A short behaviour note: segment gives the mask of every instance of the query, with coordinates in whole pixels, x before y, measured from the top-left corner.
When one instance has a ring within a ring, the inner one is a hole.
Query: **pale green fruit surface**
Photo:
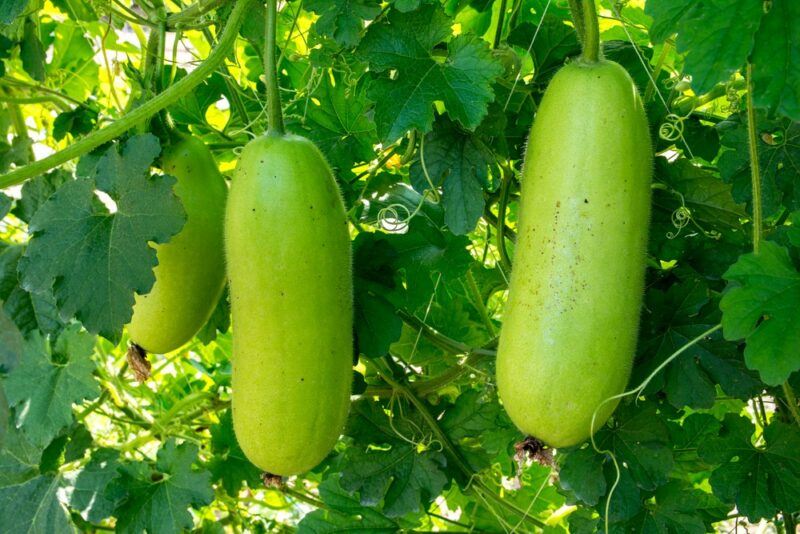
[[[331,171],[318,149],[305,138],[290,135],[261,137],[250,142],[244,149],[234,175],[226,215],[226,249],[231,298],[233,335],[233,417],[236,436],[247,457],[257,466],[270,474],[286,476],[305,472],[319,463],[331,450],[342,431],[349,408],[353,349],[352,326],[353,304],[351,272],[351,247],[343,201]]]
[[[552,446],[563,447],[581,443],[589,437],[593,413],[604,400],[622,392],[628,381],[635,351],[643,289],[650,202],[652,151],[646,117],[637,91],[628,73],[620,65],[605,60],[591,65],[577,61],[562,68],[550,82],[534,122],[525,161],[517,245],[497,359],[497,379],[500,397],[510,417],[522,431]],[[596,416],[595,431],[608,419],[618,402],[605,403]]]
[[[136,295],[132,319],[127,327],[131,340],[150,353],[165,353],[177,349],[191,339],[207,321],[219,300],[225,283],[223,232],[224,215],[227,187],[208,148],[198,139],[187,137],[165,148],[162,158],[162,171],[178,179],[174,189],[183,205],[187,218],[182,230],[167,243],[155,246],[158,262],[154,270],[156,280],[150,292],[144,295]]]

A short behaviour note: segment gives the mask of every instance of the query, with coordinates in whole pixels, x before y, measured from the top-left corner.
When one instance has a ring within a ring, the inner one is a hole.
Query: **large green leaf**
[[[72,405],[86,399],[96,398],[101,391],[92,374],[96,366],[90,357],[93,351],[94,337],[73,326],[65,330],[51,347],[36,333],[27,341],[20,363],[9,376],[6,382],[7,395],[11,406],[16,406],[16,423],[35,443],[45,446],[63,428],[72,422]]]
[[[429,132],[434,118],[433,105],[435,101],[443,101],[450,118],[473,130],[485,116],[488,104],[494,97],[491,87],[492,81],[503,72],[503,67],[492,56],[487,44],[474,36],[466,34],[455,37],[447,45],[447,54],[445,58],[433,54],[433,47],[446,40],[451,32],[447,16],[436,7],[427,6],[409,13],[392,12],[385,21],[371,25],[357,50],[376,73],[397,70],[397,78],[378,77],[372,81],[369,97],[376,102],[375,120],[380,138],[385,143],[393,142],[413,127],[425,132]]]
[[[189,510],[191,506],[199,507],[210,503],[213,498],[210,473],[206,471],[196,471],[191,468],[198,452],[197,446],[186,443],[177,445],[173,439],[165,443],[159,451],[155,465],[145,462],[136,462],[124,465],[119,470],[120,476],[112,486],[113,491],[123,491],[125,495],[115,512],[117,519],[117,531],[125,533],[136,533],[146,531],[155,534],[164,534],[192,528],[193,522]]]
[[[149,168],[161,148],[153,135],[141,135],[128,140],[121,154],[116,147],[109,148],[97,162],[92,178],[81,178],[64,184],[37,211],[29,224],[33,237],[20,264],[24,288],[35,293],[45,292],[53,288],[61,315],[65,317],[76,316],[88,329],[114,341],[119,339],[123,326],[131,318],[134,292],[141,294],[148,292],[154,283],[153,268],[157,263],[155,251],[149,246],[150,242],[163,243],[180,230],[185,217],[179,201],[171,190],[175,178],[163,176],[149,176]],[[109,212],[94,201],[96,187],[105,192],[115,201],[117,211]]]
[[[759,446],[753,444],[754,426],[748,419],[729,413],[725,418],[723,429],[718,438],[707,440],[700,444],[699,455],[707,462],[718,465],[709,479],[715,494],[727,502],[735,502],[738,510],[752,521],[773,516],[780,511],[800,509],[800,457],[796,454],[800,447],[800,431],[795,425],[791,426],[775,421],[764,430],[764,444]]]
[[[744,254],[724,275],[732,284],[720,303],[723,314],[723,325],[726,339],[746,339],[745,360],[750,368],[758,370],[764,382],[771,385],[778,385],[784,382],[791,373],[800,369],[800,315],[797,310],[800,299],[800,275],[793,265],[785,248],[770,242],[763,242],[759,254]]]

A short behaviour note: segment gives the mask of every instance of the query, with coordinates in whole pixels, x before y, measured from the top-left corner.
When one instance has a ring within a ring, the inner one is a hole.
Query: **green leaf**
[[[65,449],[64,458],[65,463],[83,459],[87,451],[92,445],[94,441],[93,437],[91,433],[83,423],[77,423],[71,426],[69,434],[69,441]]]
[[[722,432],[718,438],[707,440],[700,444],[699,455],[706,461],[720,466],[714,470],[709,480],[715,494],[727,502],[735,502],[738,511],[753,521],[772,517],[779,512],[800,509],[800,458],[797,453],[800,448],[800,429],[774,420],[764,431],[764,446],[754,446],[752,440],[755,427],[748,419],[729,413],[725,418]]]
[[[694,0],[649,0],[645,5],[644,9],[646,14],[653,18],[653,21],[649,31],[650,36],[653,43],[661,43],[674,34],[677,30],[678,24],[691,8],[693,4]]]
[[[437,280],[460,282],[473,260],[467,249],[470,242],[465,236],[455,236],[449,232],[440,230],[420,219],[412,219],[409,225],[409,231],[404,234],[388,236],[388,240],[392,245],[396,253],[392,266],[405,272],[406,294],[410,308],[427,305],[434,290]]]
[[[218,73],[214,73],[187,95],[168,108],[171,115],[176,122],[183,124],[206,125],[206,112],[209,107],[221,99],[225,88],[224,78]],[[167,68],[163,72],[163,84],[168,85],[171,75],[171,69]],[[173,83],[185,77],[186,71],[179,68]]]
[[[665,370],[651,381],[648,392],[663,388],[671,404],[676,407],[710,408],[714,404],[717,394],[715,385],[719,384],[725,393],[746,400],[759,392],[762,386],[757,378],[747,371],[735,344],[723,341],[719,332],[705,338],[683,352]],[[711,317],[703,310],[711,301],[711,293],[704,280],[697,278],[692,278],[673,285],[665,293],[654,289],[647,293],[645,320],[643,324],[639,352],[642,356],[634,371],[631,383],[639,384],[670,356],[690,341],[718,323],[718,313],[713,306]]]
[[[366,96],[366,86],[363,84],[349,85],[343,75],[324,76],[322,81],[311,95],[311,99],[298,102],[295,113],[301,116],[298,132],[314,141],[327,157],[332,166],[338,171],[337,175],[341,178],[341,174],[350,172],[355,163],[371,160],[376,156],[372,146],[378,142],[374,123],[368,113],[372,105]]]
[[[329,534],[354,531],[370,534],[393,533],[399,531],[399,525],[388,517],[373,509],[362,506],[357,497],[352,496],[340,487],[337,474],[326,478],[318,487],[321,500],[328,506],[327,510],[319,509],[306,515],[298,525],[298,533],[303,534]]]
[[[211,428],[211,449],[213,456],[208,464],[208,468],[211,473],[213,481],[220,482],[229,496],[236,497],[245,482],[252,488],[259,487],[261,471],[246,458],[237,441],[233,430],[232,413],[229,409],[220,416],[220,422]]]
[[[15,324],[0,305],[0,373],[8,373],[17,365],[22,356],[24,341],[21,333]]]
[[[30,0],[0,0],[0,23],[5,24],[11,24],[17,16],[19,16],[26,8]]]
[[[788,22],[800,20],[800,3],[793,0],[772,0],[770,9],[764,16],[756,36],[752,55],[753,71],[753,99],[755,105],[769,110],[771,114],[775,113],[789,117],[795,121],[800,121],[800,70],[795,67],[800,61],[800,42],[797,38],[797,28]]]
[[[4,447],[10,418],[8,402],[5,394],[5,390],[1,381],[0,384],[0,451],[2,451]]]
[[[62,317],[76,316],[89,331],[99,333],[111,341],[118,341],[123,326],[131,318],[134,293],[144,294],[150,290],[154,281],[152,269],[157,263],[155,251],[149,246],[149,242],[164,243],[181,229],[185,217],[179,201],[172,191],[173,177],[147,175],[150,165],[160,150],[155,136],[148,134],[129,139],[120,155],[116,147],[109,148],[98,161],[93,179],[85,178],[69,182],[60,187],[36,213],[29,226],[33,236],[20,265],[25,290],[40,293],[53,288]],[[110,213],[93,202],[95,187],[107,192],[116,203],[116,213]]]
[[[448,481],[448,477],[442,472],[447,461],[441,453],[433,451],[418,452],[413,445],[398,443],[388,450],[365,450],[361,448],[350,448],[346,451],[340,486],[351,493],[359,492],[361,504],[365,506],[376,506],[382,502],[382,511],[389,517],[399,517],[408,513],[423,511],[439,495]]]
[[[496,397],[478,390],[470,389],[460,395],[453,406],[448,408],[440,422],[441,427],[459,449],[474,471],[478,472],[488,467],[497,460],[498,455],[505,452],[519,436],[519,432],[502,409]],[[510,458],[506,453],[502,459],[504,463],[509,463]]]
[[[509,34],[508,42],[525,50],[529,48],[535,67],[534,75],[537,82],[542,82],[548,79],[563,65],[566,58],[580,52],[580,47],[574,27],[567,25],[562,18],[549,14],[542,19],[540,24],[524,23],[518,26]]]
[[[387,408],[383,403],[362,398],[352,404],[345,434],[353,438],[355,444],[367,448],[371,445],[407,445],[407,439],[413,439],[424,423],[415,411],[409,409],[407,403],[398,400],[394,408],[403,413],[392,411],[392,419],[387,413]],[[402,405],[402,409],[397,408]]]
[[[444,193],[445,222],[452,232],[458,235],[463,235],[472,231],[484,210],[484,190],[489,188],[488,177],[489,169],[493,161],[493,153],[475,136],[464,132],[453,122],[442,117],[434,125],[433,131],[426,135],[423,149],[418,152],[421,158],[414,161],[409,171],[412,183],[417,191],[421,192],[435,188],[443,187]]]
[[[76,109],[60,113],[53,122],[53,138],[57,140],[62,140],[69,133],[74,138],[90,132],[94,128],[98,116],[97,112],[91,109],[83,107],[76,107]]]
[[[711,523],[715,522],[717,518],[724,516],[727,512],[727,507],[712,495],[695,488],[683,481],[673,481],[661,487],[656,491],[652,501],[636,516],[627,522],[614,524],[609,531],[620,534],[633,532],[648,533],[703,534],[713,531]]]
[[[82,332],[75,325],[64,330],[52,348],[35,332],[26,343],[21,361],[5,381],[10,405],[17,407],[16,423],[36,444],[45,445],[63,428],[72,422],[72,405],[86,399],[96,398],[100,394],[99,384],[93,379],[94,363],[90,357],[93,351],[94,337]]]
[[[800,209],[800,184],[797,180],[796,168],[800,168],[800,147],[797,142],[800,137],[800,122],[793,122],[784,118],[770,119],[759,111],[756,118],[757,130],[757,145],[761,183],[763,217],[769,217],[779,212],[783,206],[792,209]],[[747,122],[743,112],[728,118],[717,125],[722,145],[730,149],[720,155],[718,165],[721,177],[732,185],[732,194],[737,202],[752,202],[751,172],[750,167]]]
[[[95,52],[91,42],[85,37],[83,27],[71,20],[67,19],[58,23],[54,28],[55,38],[53,45],[53,58],[47,68],[48,77],[59,84],[59,90],[79,101],[83,102],[96,90],[99,70],[99,66],[94,60]]]
[[[362,399],[353,405],[345,434],[353,438],[354,444],[345,451],[342,458],[342,470],[341,487],[350,493],[359,492],[361,505],[374,507],[381,503],[383,513],[390,517],[398,517],[410,512],[423,510],[441,491],[449,478],[443,473],[446,461],[442,453],[432,450],[419,451],[408,441],[422,438],[420,430],[425,424],[418,412],[402,401],[392,404],[391,419],[382,403]],[[379,449],[372,449],[372,444],[384,446]]]
[[[626,404],[619,406],[614,416],[614,421],[611,426],[603,429],[598,433],[595,439],[600,450],[611,450],[616,456],[621,469],[629,474],[634,483],[641,489],[651,491],[666,482],[673,465],[673,457],[669,445],[669,432],[664,420],[657,414],[655,405],[650,403],[644,405]]]
[[[59,187],[71,179],[71,177],[67,172],[58,169],[49,173],[32,178],[24,183],[21,190],[21,197],[16,203],[14,214],[26,223],[30,222],[36,212],[50,197]]]
[[[606,481],[603,475],[603,466],[605,459],[602,455],[598,455],[590,446],[586,446],[581,449],[571,451],[564,455],[559,455],[560,464],[559,479],[560,485],[565,489],[573,492],[579,500],[591,506],[597,505],[601,498],[606,492]]]
[[[451,35],[449,18],[439,9],[433,6],[427,6],[409,13],[394,11],[384,20],[371,26],[358,48],[359,53],[377,74],[396,69],[396,78],[378,77],[373,80],[369,93],[370,98],[376,102],[375,117],[379,136],[384,143],[392,143],[412,127],[428,133],[433,121],[433,102],[442,100],[450,117],[469,129],[476,128],[486,114],[488,104],[494,97],[490,84],[504,71],[502,65],[494,59],[486,42],[473,35],[464,34],[454,38],[447,44],[447,55],[443,59],[433,53],[433,48]]]
[[[13,202],[11,198],[1,192],[0,193],[0,219],[4,218],[8,214],[11,209]]]
[[[213,499],[213,491],[211,485],[211,475],[207,471],[195,472],[191,467],[197,456],[198,450],[195,445],[186,443],[177,446],[174,440],[168,440],[159,451],[154,465],[144,462],[136,462],[123,466],[119,469],[120,475],[112,487],[121,487],[127,495],[114,513],[117,518],[117,531],[124,533],[136,533],[144,531],[154,534],[164,534],[193,528],[192,517],[188,510],[190,506],[200,507],[209,504]]]
[[[315,23],[315,28],[318,34],[332,38],[343,46],[350,47],[357,45],[361,37],[360,33],[364,26],[364,20],[370,20],[376,17],[381,11],[380,3],[376,0],[305,0],[303,4],[305,8],[318,14],[319,18]]]
[[[701,2],[694,2],[691,8],[678,22],[677,50],[681,53],[686,53],[685,71],[692,76],[692,86],[698,94],[706,93],[717,83],[725,81],[743,65],[753,46],[753,40],[763,14],[761,3],[749,0],[708,0]]]
[[[59,500],[58,495],[61,484],[61,476],[51,476],[38,476],[20,484],[0,487],[0,522],[6,532],[34,534],[72,534],[77,532],[72,524],[67,511]]]
[[[358,351],[368,357],[378,357],[387,353],[390,345],[400,337],[402,322],[395,312],[396,306],[385,298],[399,292],[395,269],[390,265],[396,254],[387,239],[377,234],[360,233],[353,243],[354,269],[354,291],[355,309],[354,324]]]
[[[682,195],[685,207],[690,210],[692,218],[705,224],[716,226],[724,226],[737,229],[741,227],[740,220],[746,217],[743,205],[739,203],[733,198],[730,184],[726,184],[711,172],[701,167],[696,166],[686,159],[679,159],[672,164],[665,164],[663,158],[657,158],[657,172],[659,177],[663,177],[671,187]],[[680,206],[679,200],[673,196],[675,209]]]
[[[13,420],[9,420],[7,428],[5,443],[0,450],[0,487],[7,487],[21,484],[37,476],[43,447],[35,445],[13,424]]]
[[[100,448],[93,451],[91,459],[81,470],[69,473],[66,477],[66,490],[65,494],[71,508],[77,511],[85,521],[98,522],[110,516],[122,499],[123,493],[119,487],[115,487],[113,483],[120,476],[118,471],[121,465],[118,460],[120,452],[110,449]]]
[[[20,44],[20,56],[24,70],[35,80],[42,82],[45,80],[45,63],[46,59],[45,52],[43,45],[39,38],[37,26],[30,18],[25,20],[23,38]]]
[[[21,245],[12,245],[0,251],[0,300],[4,300],[3,308],[24,335],[37,331],[48,334],[57,334],[64,325],[60,318],[52,291],[45,291],[37,293],[31,293],[22,288],[18,269],[19,263],[25,251],[25,247]]]
[[[5,172],[12,164],[19,166],[25,165],[29,162],[32,148],[32,141],[29,137],[15,136],[12,140],[11,144],[7,143],[4,138],[0,140],[0,172]]]
[[[751,253],[742,256],[723,276],[732,284],[719,304],[723,314],[722,322],[725,336],[729,340],[746,339],[745,360],[749,368],[758,370],[763,381],[770,385],[778,385],[784,382],[791,373],[800,369],[800,315],[796,304],[800,301],[800,275],[793,265],[785,248],[770,242],[764,241],[758,255]]]
[[[789,215],[787,219],[790,224],[784,227],[787,231],[789,242],[795,247],[800,248],[800,211],[796,211]]]
[[[218,301],[212,314],[196,336],[202,343],[208,344],[215,340],[218,334],[225,334],[230,328],[230,309],[229,294],[227,285]]]

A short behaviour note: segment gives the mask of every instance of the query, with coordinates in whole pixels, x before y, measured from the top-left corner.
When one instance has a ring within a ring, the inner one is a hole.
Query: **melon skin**
[[[233,335],[232,404],[235,434],[247,458],[269,474],[286,476],[302,473],[319,464],[331,450],[341,434],[349,411],[352,370],[353,290],[351,272],[351,244],[343,200],[328,163],[310,140],[294,135],[268,135],[251,141],[244,149],[233,177],[226,218],[226,248],[231,299]]]
[[[586,63],[579,60],[567,65],[555,75],[545,93],[532,128],[522,176],[518,237],[497,359],[497,380],[500,398],[514,423],[524,432],[555,448],[579,444],[590,437],[592,417],[599,405],[594,427],[596,431],[609,418],[619,401],[602,402],[622,392],[628,381],[635,353],[643,291],[651,197],[652,149],[647,121],[637,89],[626,70],[612,61]]]

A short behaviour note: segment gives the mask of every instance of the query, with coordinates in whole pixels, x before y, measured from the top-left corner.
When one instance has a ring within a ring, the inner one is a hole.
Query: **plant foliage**
[[[763,521],[793,533],[800,515],[800,351],[800,3],[795,0],[601,0],[598,5],[605,55],[628,69],[644,97],[656,155],[645,305],[630,389],[651,378],[644,391],[626,398],[592,443],[553,452],[526,441],[504,413],[495,389],[494,358],[514,255],[520,175],[526,138],[547,83],[559,67],[581,51],[565,2],[545,0],[291,0],[280,3],[277,33],[280,90],[288,129],[312,139],[327,156],[343,192],[353,238],[355,306],[354,396],[349,422],[336,448],[322,464],[303,476],[267,486],[236,444],[230,414],[231,330],[225,297],[197,338],[175,353],[150,356],[150,380],[137,383],[125,358],[133,298],[152,289],[155,244],[168,242],[183,226],[186,214],[173,190],[175,179],[158,169],[164,131],[172,127],[206,142],[229,179],[242,145],[266,130],[263,72],[264,8],[250,0],[243,22],[231,0],[176,1],[0,0],[0,185],[0,348],[0,531],[32,533],[230,531],[327,533],[352,531],[595,532],[700,533]],[[143,121],[131,123],[127,115],[187,79],[223,40],[223,28],[232,25],[238,36],[212,74]],[[74,159],[56,169],[35,167],[24,182],[14,173],[52,153],[78,146]],[[114,122],[127,130],[110,143],[88,146],[94,134]]]

